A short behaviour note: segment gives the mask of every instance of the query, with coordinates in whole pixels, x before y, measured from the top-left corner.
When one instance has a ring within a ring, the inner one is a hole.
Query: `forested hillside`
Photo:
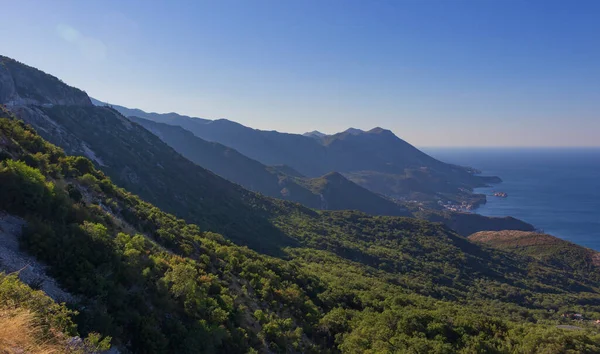
[[[559,242],[529,242],[527,237],[480,244],[461,236],[448,226],[412,218],[371,215],[356,211],[321,211],[250,192],[185,159],[155,135],[110,108],[92,106],[82,92],[36,70],[10,63],[0,78],[3,90],[11,81],[10,98],[2,108],[0,123],[0,212],[23,221],[24,227],[18,238],[22,252],[47,265],[47,272],[70,297],[65,307],[46,300],[30,308],[26,296],[14,298],[16,287],[24,293],[32,292],[13,277],[0,278],[0,300],[8,303],[6,311],[31,311],[37,321],[63,321],[50,326],[57,337],[51,341],[61,346],[61,336],[83,335],[89,345],[105,348],[109,336],[113,347],[124,353],[299,352],[387,353],[392,352],[437,353],[600,353],[600,333],[593,320],[600,319],[600,274],[594,262],[598,256]],[[470,216],[417,210],[423,218],[436,219],[465,234],[481,229],[469,223]],[[335,173],[303,186],[324,195],[328,184],[348,181]],[[17,285],[9,287],[10,300],[4,300],[5,278]],[[31,287],[44,289],[44,283],[22,277]],[[46,140],[44,136],[64,147],[71,156]],[[288,167],[269,167],[292,176]],[[581,314],[581,320],[573,321],[571,313]],[[530,227],[514,220],[507,220],[517,226]],[[27,125],[13,113],[35,126]]]
[[[28,223],[21,238],[24,249],[50,265],[51,273],[69,291],[82,297],[82,301],[72,305],[81,311],[78,323],[83,334],[93,330],[112,336],[116,344],[138,352],[246,352],[250,347],[311,348],[312,344],[304,342],[301,329],[305,321],[316,321],[315,307],[301,288],[314,288],[316,280],[296,271],[293,266],[283,261],[263,256],[232,244],[220,235],[206,232],[164,213],[114,185],[85,158],[65,156],[60,149],[47,143],[19,121],[2,119],[0,123],[0,134],[2,161],[0,165],[0,209],[26,219]],[[265,326],[265,332],[260,336],[261,320]],[[258,309],[265,311],[265,318],[258,316]]]
[[[461,235],[466,237],[481,231],[495,231],[510,230],[531,232],[536,230],[534,226],[521,220],[509,216],[505,217],[487,217],[479,214],[473,213],[458,212],[445,210],[441,211],[426,209],[413,210],[414,216],[428,221],[442,223]]]
[[[81,299],[70,306],[81,311],[75,318],[82,335],[92,331],[111,336],[114,345],[137,352],[246,352],[251,348],[281,352],[424,352],[433,353],[466,352],[598,352],[598,331],[592,324],[576,323],[582,330],[566,332],[555,325],[571,321],[560,316],[564,311],[579,311],[590,319],[600,317],[600,294],[595,281],[537,261],[483,248],[439,225],[407,218],[375,217],[355,212],[314,212],[289,203],[267,199],[259,199],[274,226],[299,244],[295,247],[282,247],[285,257],[278,259],[258,254],[165,213],[115,185],[86,158],[68,156],[39,137],[32,129],[13,119],[1,119],[0,124],[0,189],[0,209],[28,220],[22,239],[22,248],[47,263],[59,283]]]
[[[468,237],[472,241],[488,245],[494,248],[508,251],[532,257],[543,262],[570,272],[579,273],[585,276],[600,280],[597,276],[600,268],[600,253],[594,250],[584,247],[575,244],[550,235],[536,232],[527,232],[511,230],[506,230],[502,231],[487,231],[474,233]]]

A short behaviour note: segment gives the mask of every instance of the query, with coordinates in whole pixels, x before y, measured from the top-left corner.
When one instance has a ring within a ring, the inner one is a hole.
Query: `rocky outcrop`
[[[18,105],[20,106],[9,106],[10,110],[15,116],[34,127],[41,136],[55,144],[62,146],[66,150],[74,154],[85,155],[82,143],[55,121],[50,118],[44,111],[42,107],[36,106]]]
[[[8,273],[17,273],[21,281],[33,287],[37,287],[54,300],[58,302],[73,302],[75,299],[73,295],[61,289],[53,278],[49,277],[46,273],[46,267],[35,259],[19,249],[19,240],[22,230],[26,223],[23,219],[4,213],[0,211],[0,271]]]
[[[14,81],[11,74],[6,65],[0,64],[0,102],[10,102],[16,100],[18,97],[15,86]]]

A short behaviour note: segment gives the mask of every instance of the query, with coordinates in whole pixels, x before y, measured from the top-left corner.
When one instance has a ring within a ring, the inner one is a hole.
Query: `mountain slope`
[[[116,346],[135,352],[156,353],[179,352],[246,352],[250,349],[277,352],[321,352],[331,350],[351,353],[377,350],[405,352],[420,348],[429,353],[468,352],[530,353],[532,348],[548,351],[597,351],[600,336],[594,326],[577,323],[583,329],[577,333],[557,329],[554,324],[570,322],[557,314],[575,308],[589,318],[600,316],[600,291],[595,280],[529,260],[482,248],[440,226],[408,218],[376,217],[354,212],[311,213],[290,203],[275,204],[271,220],[285,233],[296,239],[303,246],[286,249],[289,262],[262,256],[168,215],[114,185],[85,158],[65,156],[60,150],[43,141],[34,131],[15,120],[0,119],[0,209],[23,217],[29,222],[21,243],[26,250],[48,264],[61,284],[81,298],[73,305],[83,313],[77,320],[83,331],[93,330],[112,337]],[[26,160],[34,168],[16,159]]]
[[[48,98],[39,97],[35,100],[14,100],[2,103],[12,112],[35,127],[47,139],[61,146],[70,153],[89,157],[109,175],[119,186],[140,194],[146,200],[154,203],[167,210],[196,223],[205,229],[221,232],[230,238],[264,251],[278,249],[280,245],[292,243],[265,219],[264,212],[254,207],[256,195],[241,188],[190,162],[141,126],[130,121],[114,110],[106,107],[96,107],[88,100],[80,99],[81,91],[61,83],[60,88]],[[0,61],[5,67],[11,67],[10,76],[3,76],[2,87],[6,86],[5,82],[15,82],[18,87],[35,80],[42,81],[38,70],[3,57]],[[48,104],[43,102],[73,103],[68,105]],[[50,77],[46,80],[55,83],[57,79]],[[28,73],[35,79],[27,78]],[[19,76],[12,76],[15,71]]]
[[[0,94],[0,103],[11,105],[28,104],[51,105],[55,104],[66,105],[74,105],[91,106],[92,102],[85,92],[67,85],[55,77],[47,74],[37,69],[27,66],[12,59],[0,55]]]
[[[374,192],[398,199],[426,202],[429,207],[438,207],[439,200],[454,204],[477,205],[485,202],[485,195],[472,195],[471,190],[489,183],[501,181],[497,178],[475,176],[471,169],[444,163],[432,158],[396,136],[391,131],[380,128],[375,128],[367,132],[357,129],[349,129],[344,132],[332,135],[325,135],[318,132],[308,133],[304,135],[280,133],[275,131],[264,131],[248,128],[238,123],[223,119],[210,121],[182,116],[146,114],[141,117],[172,125],[178,125],[207,141],[218,142],[266,165],[288,165],[308,177],[318,177],[333,171],[339,172],[354,182]],[[119,106],[113,106],[127,117],[134,112],[130,109]]]
[[[286,185],[285,181],[280,181],[279,175],[270,171],[268,167],[256,161],[246,157],[235,150],[215,142],[208,142],[197,137],[181,127],[155,122],[137,117],[130,117],[131,120],[143,126],[185,157],[199,165],[214,172],[222,177],[239,184],[250,190],[257,191],[269,196],[299,201],[316,197],[308,191],[304,190],[299,186]],[[281,191],[285,188],[295,190],[290,194]],[[314,206],[314,202],[307,201],[308,206]]]
[[[139,125],[130,121],[112,109],[103,107],[72,106],[35,107],[36,114],[30,116],[20,115],[30,123],[42,130],[42,135],[51,141],[63,147],[72,154],[92,157],[105,173],[121,187],[138,194],[146,200],[197,224],[206,229],[222,233],[232,239],[266,251],[271,245],[270,240],[286,243],[283,236],[266,221],[261,211],[252,207],[257,196],[242,188],[221,178],[184,158],[154,135]]]
[[[376,194],[350,181],[340,174],[335,171],[318,178],[308,179],[296,179],[299,183],[320,196],[322,204],[320,209],[333,210],[360,210],[375,215],[407,216],[411,215],[405,208],[394,202]]]
[[[113,336],[116,346],[139,353],[247,352],[251,348],[277,350],[287,346],[310,349],[310,341],[302,339],[302,330],[294,330],[309,323],[314,305],[299,286],[319,286],[285,263],[233,245],[218,234],[203,232],[196,226],[185,223],[117,187],[86,158],[67,156],[59,149],[46,142],[29,127],[16,120],[0,119],[0,210],[23,218],[27,223],[20,240],[23,249],[48,265],[52,274],[64,288],[76,295],[71,305],[83,314],[76,318],[84,334],[92,330]],[[287,318],[290,323],[263,338],[258,337],[263,324],[273,326]],[[279,298],[288,285],[297,289],[294,298]],[[252,311],[260,309],[269,317],[259,324]],[[2,290],[0,285],[0,300],[4,300]],[[276,305],[268,305],[277,299]]]
[[[156,135],[185,157],[201,166],[210,170],[217,174],[250,190],[259,192],[265,195],[297,202],[311,208],[335,210],[354,209],[377,215],[405,216],[409,215],[403,207],[354,184],[338,174],[334,180],[331,174],[321,178],[313,179],[304,178],[293,171],[279,167],[268,167],[256,161],[246,157],[235,150],[219,144],[205,141],[195,136],[190,132],[180,127],[156,122],[136,117],[129,117],[132,121],[141,125]],[[285,172],[293,174],[288,176]]]
[[[21,239],[22,248],[49,266],[52,275],[79,300],[70,305],[82,312],[76,319],[83,333],[93,331],[112,336],[115,344],[128,351],[144,353],[245,352],[425,352],[429,353],[478,352],[518,353],[545,352],[598,352],[599,330],[589,321],[577,323],[581,331],[565,331],[555,325],[572,323],[559,314],[575,310],[589,319],[600,318],[600,291],[595,268],[584,274],[561,269],[533,257],[495,250],[469,241],[444,226],[410,218],[374,216],[354,211],[313,211],[294,203],[267,198],[244,190],[189,162],[170,163],[167,159],[183,159],[152,134],[109,109],[87,111],[87,106],[53,106],[27,105],[10,109],[36,113],[35,117],[47,122],[43,134],[54,136],[68,147],[86,150],[77,144],[87,134],[110,139],[104,145],[95,141],[87,153],[98,160],[95,165],[107,171],[111,163],[131,165],[142,170],[134,172],[155,188],[161,188],[160,181],[177,195],[187,188],[199,193],[182,202],[173,197],[160,202],[184,208],[185,202],[201,204],[200,215],[188,215],[231,232],[231,224],[248,217],[248,229],[238,228],[235,235],[244,245],[254,241],[280,249],[279,258],[262,255],[168,214],[116,185],[86,158],[69,156],[40,137],[34,129],[15,119],[0,119],[0,210],[24,219],[27,224]],[[180,174],[190,173],[188,185],[176,186],[185,179],[167,172],[157,181],[145,176],[159,160]],[[164,192],[137,186],[146,193],[168,197]],[[207,214],[213,207],[223,211],[217,216]],[[222,199],[214,195],[213,188],[225,193]],[[192,182],[205,183],[202,189],[195,189]],[[251,228],[264,223],[271,229]],[[274,238],[270,231],[277,231],[282,238]],[[152,143],[162,148],[153,151]],[[57,122],[48,118],[55,113]]]
[[[487,217],[479,214],[444,210],[442,211],[424,209],[412,212],[414,216],[429,221],[442,223],[466,238],[475,233],[482,231],[491,231],[514,230],[529,232],[536,231],[534,226],[521,220],[511,217]]]

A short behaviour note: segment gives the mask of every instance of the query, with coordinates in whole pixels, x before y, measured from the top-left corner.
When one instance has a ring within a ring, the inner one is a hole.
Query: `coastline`
[[[506,186],[503,190],[508,190],[508,197],[497,197],[493,194],[498,185],[490,185],[473,189],[473,193],[482,194],[486,196],[486,202],[480,204],[470,212],[487,217],[512,217],[527,223],[534,225],[536,233],[550,235],[571,243],[597,251],[600,251],[600,240],[586,232],[574,230],[570,227],[557,225],[558,222],[565,223],[578,224],[577,220],[571,220],[566,216],[568,212],[555,208],[556,204],[544,204],[540,201],[542,198],[534,198],[520,194],[510,186]],[[586,203],[577,203],[580,207],[584,209]],[[577,215],[577,211],[573,210],[569,214]],[[513,181],[508,184],[519,184]]]
[[[497,189],[507,193],[509,198],[488,197],[486,204],[480,203],[472,212],[480,215],[495,217],[512,216],[533,225],[539,230],[579,245],[600,251],[600,148],[429,148],[423,150],[441,161],[461,166],[475,166],[481,174],[501,176],[502,184],[488,184],[473,189],[474,194],[490,195],[493,190]]]

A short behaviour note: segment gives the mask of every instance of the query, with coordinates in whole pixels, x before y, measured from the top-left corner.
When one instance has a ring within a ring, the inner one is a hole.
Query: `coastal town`
[[[478,208],[480,204],[467,201],[463,201],[459,203],[453,201],[445,200],[439,200],[438,205],[447,210],[458,212],[470,212]],[[508,193],[500,191],[493,191],[491,195],[492,196],[500,198],[508,198]]]

